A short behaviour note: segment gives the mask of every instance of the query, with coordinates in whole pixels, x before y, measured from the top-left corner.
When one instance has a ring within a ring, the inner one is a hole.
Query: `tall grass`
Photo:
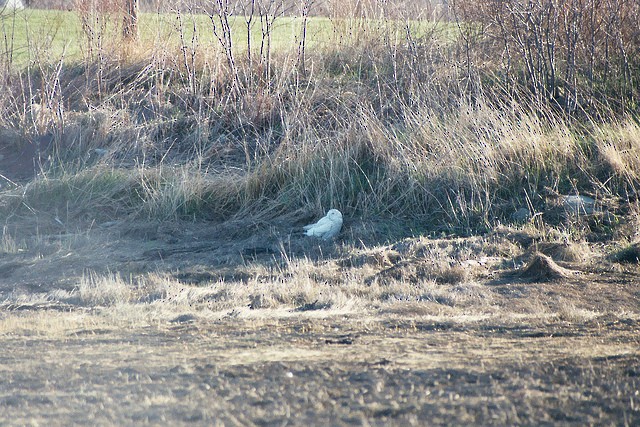
[[[72,216],[112,217],[129,214],[152,218],[194,218],[222,220],[234,216],[279,215],[285,212],[322,211],[335,206],[350,216],[381,217],[422,221],[427,229],[478,230],[507,220],[518,207],[544,208],[546,193],[606,193],[629,198],[638,186],[639,123],[627,108],[615,110],[616,102],[594,109],[558,108],[559,104],[530,91],[526,78],[520,86],[498,79],[500,63],[478,61],[482,54],[503,52],[490,43],[483,43],[477,27],[404,18],[396,10],[393,19],[380,9],[321,20],[323,42],[311,46],[304,41],[315,17],[298,20],[257,15],[238,31],[220,26],[228,17],[222,9],[209,11],[210,26],[202,26],[202,19],[181,11],[175,27],[177,45],[140,42],[140,46],[98,46],[80,61],[61,56],[52,65],[39,56],[30,68],[10,67],[4,77],[5,94],[0,102],[4,127],[18,129],[26,143],[46,137],[51,143],[41,176],[19,190],[25,203],[2,208],[16,210],[27,204],[34,212],[55,205]],[[277,26],[290,25],[289,42],[272,43]],[[521,65],[513,60],[509,73],[516,73]],[[92,44],[89,32],[79,43]]]

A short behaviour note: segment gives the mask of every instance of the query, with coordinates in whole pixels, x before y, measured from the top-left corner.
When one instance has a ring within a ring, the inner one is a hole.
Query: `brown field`
[[[0,425],[471,425],[640,426],[640,40],[637,29],[640,5],[627,1],[452,2],[446,19],[415,1],[327,2],[332,12],[320,19],[308,0],[236,2],[234,11],[215,1],[205,16],[185,10],[141,14],[138,40],[124,22],[116,2],[76,2],[74,11],[18,10],[0,16]],[[301,229],[334,207],[346,219],[338,238],[327,242],[304,237]]]
[[[371,240],[354,247],[352,237],[375,236],[375,225],[350,221],[338,242],[312,242],[294,231],[297,224],[196,223],[186,222],[94,225],[71,233],[13,234],[14,251],[0,257],[2,308],[0,314],[1,374],[0,390],[1,424],[28,425],[112,424],[287,425],[435,425],[470,423],[476,425],[636,425],[639,421],[640,283],[637,265],[613,264],[604,255],[612,249],[602,244],[542,244],[532,229],[501,229],[485,236],[464,238],[406,238],[384,244]],[[531,271],[525,268],[538,249],[559,260],[549,265],[557,270]]]

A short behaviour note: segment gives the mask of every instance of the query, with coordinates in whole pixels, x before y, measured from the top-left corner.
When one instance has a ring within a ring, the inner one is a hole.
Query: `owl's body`
[[[341,212],[336,209],[332,209],[327,212],[327,214],[317,222],[303,227],[307,236],[311,236],[321,238],[324,240],[328,240],[336,236],[341,230],[343,222],[343,218]]]

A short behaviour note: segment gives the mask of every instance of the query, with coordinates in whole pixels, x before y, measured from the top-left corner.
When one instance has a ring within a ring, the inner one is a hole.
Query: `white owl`
[[[304,226],[305,234],[308,236],[318,237],[324,240],[328,240],[336,236],[340,232],[343,222],[343,217],[340,211],[336,209],[332,209],[327,212],[327,214],[316,223]]]

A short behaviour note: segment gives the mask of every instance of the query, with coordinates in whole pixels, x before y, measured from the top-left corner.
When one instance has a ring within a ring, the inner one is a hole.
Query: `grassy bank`
[[[293,212],[319,212],[335,206],[351,217],[384,218],[421,223],[424,230],[446,230],[464,233],[481,231],[501,223],[514,222],[513,212],[525,207],[533,217],[549,208],[560,194],[589,195],[615,216],[621,213],[619,205],[636,206],[640,126],[632,104],[585,105],[569,109],[531,89],[525,73],[522,81],[514,81],[515,58],[509,80],[500,80],[501,64],[479,61],[490,47],[475,34],[473,46],[469,36],[481,20],[470,26],[396,19],[275,18],[251,24],[251,47],[247,50],[247,17],[232,17],[234,29],[219,40],[208,16],[176,15],[142,15],[140,42],[134,45],[118,44],[117,16],[97,15],[93,34],[81,26],[82,14],[28,10],[4,19],[4,32],[12,31],[13,59],[5,62],[1,121],[5,150],[21,151],[26,146],[38,146],[34,179],[25,183],[4,176],[2,210],[9,216],[56,210],[69,217],[105,221],[123,216],[156,219],[184,218],[218,220],[243,217],[274,217]],[[219,24],[226,17],[218,13],[213,20]],[[33,157],[24,167],[34,167]]]

